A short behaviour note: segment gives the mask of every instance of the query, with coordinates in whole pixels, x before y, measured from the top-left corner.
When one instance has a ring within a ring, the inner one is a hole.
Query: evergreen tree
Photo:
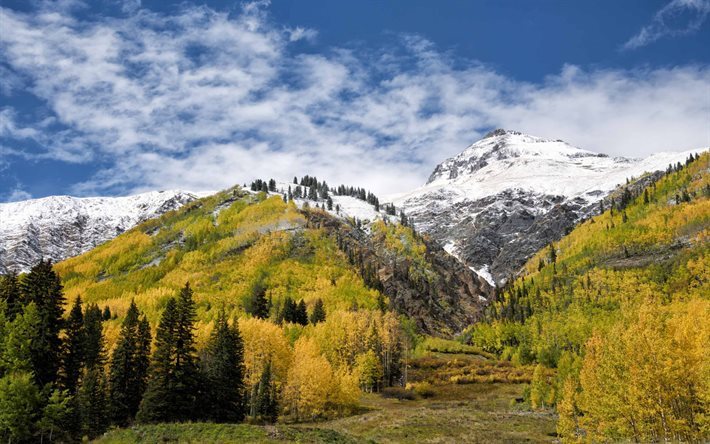
[[[94,438],[102,434],[107,429],[108,425],[107,402],[105,389],[106,385],[105,377],[102,365],[96,365],[86,369],[79,392],[79,404],[81,415],[82,432],[90,438]]]
[[[86,340],[84,326],[84,316],[82,310],[82,303],[81,298],[77,296],[71,310],[65,326],[65,332],[62,361],[62,376],[61,380],[63,388],[71,395],[76,394],[84,362],[84,351]]]
[[[252,289],[251,297],[249,298],[245,307],[245,311],[255,317],[264,319],[269,316],[269,308],[268,301],[266,298],[266,288],[263,284],[259,282]]]
[[[71,425],[77,415],[74,399],[66,390],[58,390],[54,389],[49,397],[45,405],[42,410],[41,420],[37,423],[40,434],[40,442],[43,442],[46,437],[50,443],[55,442],[69,442],[77,440],[71,433]]]
[[[132,301],[121,327],[117,343],[111,358],[109,380],[109,395],[111,416],[114,423],[124,427],[136,416],[146,384],[150,346],[150,330],[143,331],[142,326],[145,319],[139,320],[140,313],[134,301]]]
[[[256,393],[255,410],[255,415],[264,421],[274,423],[278,417],[278,402],[276,390],[274,386],[272,378],[273,378],[270,360],[265,366],[262,372]]]
[[[647,189],[644,189],[643,199],[643,203],[646,204],[650,203],[649,202],[649,194]]]
[[[104,432],[108,426],[108,414],[106,392],[106,379],[104,369],[106,359],[105,342],[103,335],[103,319],[101,309],[95,304],[89,304],[86,308],[84,315],[84,357],[85,369],[78,395],[82,432],[90,438],[98,436]]]
[[[228,323],[223,309],[219,314],[213,331],[205,349],[204,364],[206,379],[208,386],[208,398],[205,404],[207,409],[206,414],[209,420],[217,422],[241,422],[244,418],[245,401],[243,344],[236,322],[232,327]]]
[[[62,342],[59,336],[60,331],[63,325],[63,306],[65,301],[60,280],[52,268],[51,261],[42,260],[34,266],[21,282],[21,297],[24,304],[34,303],[40,318],[40,323],[37,338],[31,345],[33,374],[36,381],[40,387],[53,383],[57,380]]]
[[[168,421],[173,419],[171,409],[174,396],[172,389],[174,373],[175,341],[177,322],[177,303],[175,298],[169,299],[163,312],[157,329],[155,351],[150,367],[148,384],[144,395],[141,401],[137,416],[137,420],[141,422],[153,422]]]
[[[320,322],[324,322],[326,318],[326,315],[323,302],[321,298],[318,298],[315,303],[313,310],[310,317],[310,322],[315,325]]]
[[[287,295],[284,301],[283,316],[283,321],[293,323],[297,322],[297,306],[295,302]]]
[[[31,442],[37,410],[40,404],[40,393],[30,372],[13,372],[0,378],[0,439],[6,443],[21,442]]]
[[[106,321],[110,320],[112,315],[111,312],[110,308],[107,306],[105,307],[104,308],[102,314],[102,318],[105,322]]]
[[[308,323],[308,319],[307,308],[305,303],[303,299],[301,299],[298,304],[296,311],[296,317],[295,322],[300,324],[303,325],[307,325]]]
[[[553,263],[552,264],[556,263],[557,253],[556,255],[556,250],[554,246],[554,244],[550,243],[548,247],[548,255],[549,263]]]
[[[196,318],[196,310],[194,301],[192,297],[193,293],[187,282],[178,296],[176,309],[177,313],[177,320],[175,333],[175,365],[174,369],[176,402],[173,406],[177,420],[186,420],[193,419],[197,402],[200,396],[200,378],[194,338],[194,326]]]
[[[156,350],[151,369],[147,388],[141,402],[137,418],[141,422],[183,421],[198,418],[198,400],[200,396],[200,381],[194,343],[195,308],[190,285],[186,284],[181,291],[177,299],[170,299],[161,318],[156,336]]]
[[[105,342],[103,335],[103,322],[102,313],[97,304],[93,303],[87,306],[84,316],[84,356],[85,368],[90,369],[97,367],[103,367],[106,361]]]
[[[22,310],[20,287],[17,274],[11,271],[8,275],[0,276],[0,301],[4,301],[5,305],[6,319],[11,322],[17,314]]]

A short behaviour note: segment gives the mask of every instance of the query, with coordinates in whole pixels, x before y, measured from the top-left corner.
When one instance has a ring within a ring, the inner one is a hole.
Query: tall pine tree
[[[163,312],[157,329],[156,336],[155,352],[151,364],[149,372],[149,378],[146,390],[140,404],[137,416],[137,420],[141,422],[156,422],[172,420],[170,407],[173,397],[172,389],[175,348],[175,336],[177,321],[177,303],[175,298],[169,299]]]
[[[195,307],[190,286],[186,284],[176,299],[170,299],[162,316],[156,335],[156,351],[154,356],[147,388],[140,406],[137,419],[142,422],[184,421],[199,418],[198,403],[201,387],[194,342]]]
[[[84,352],[86,340],[84,325],[84,316],[82,310],[82,303],[81,298],[77,295],[65,325],[65,332],[63,349],[61,379],[63,388],[68,391],[71,396],[76,394],[84,363]]]
[[[40,319],[40,324],[37,339],[31,344],[32,364],[35,380],[41,388],[46,384],[50,384],[56,382],[60,361],[60,355],[62,342],[59,335],[61,329],[63,325],[63,307],[65,300],[59,278],[52,268],[51,260],[46,261],[42,260],[24,277],[21,283],[21,297],[24,304],[35,303]]]
[[[84,316],[84,326],[85,334],[84,353],[85,371],[79,392],[79,405],[81,416],[82,432],[90,438],[98,436],[108,428],[108,418],[106,392],[106,378],[104,370],[106,359],[105,343],[102,324],[103,320],[101,309],[95,304],[88,304]]]
[[[245,411],[245,391],[244,380],[243,343],[236,323],[230,327],[225,312],[221,310],[215,323],[214,329],[205,349],[204,361],[208,398],[205,403],[207,419],[217,422],[239,422],[244,419]]]
[[[134,418],[137,412],[146,386],[149,355],[150,349],[150,329],[144,330],[142,326],[144,320],[139,319],[140,313],[134,301],[133,300],[123,321],[116,346],[112,355],[110,365],[110,373],[108,382],[109,388],[110,411],[112,420],[116,425],[125,426]]]
[[[8,275],[0,276],[0,301],[4,301],[5,305],[6,319],[11,322],[18,313],[22,312],[22,305],[21,300],[20,287],[17,274],[11,271]]]

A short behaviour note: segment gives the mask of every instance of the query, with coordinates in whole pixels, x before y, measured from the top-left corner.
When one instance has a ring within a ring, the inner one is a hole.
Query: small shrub
[[[416,399],[416,394],[413,390],[409,390],[405,388],[399,387],[388,387],[382,390],[381,395],[386,398],[392,398],[402,400],[412,400]]]

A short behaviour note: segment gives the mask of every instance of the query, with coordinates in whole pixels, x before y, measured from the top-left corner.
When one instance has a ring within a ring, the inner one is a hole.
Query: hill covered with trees
[[[498,300],[487,309],[487,321],[473,326],[465,333],[465,340],[516,363],[538,365],[527,397],[534,408],[556,407],[559,413],[558,432],[567,440],[704,441],[710,434],[710,244],[710,154],[688,158],[685,165],[670,165],[664,177],[635,194],[622,187],[610,200],[602,214],[585,221],[559,242],[548,246],[529,261],[520,277],[499,294]]]

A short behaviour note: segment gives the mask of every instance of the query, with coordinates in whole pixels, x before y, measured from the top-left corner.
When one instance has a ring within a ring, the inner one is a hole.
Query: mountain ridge
[[[438,164],[425,185],[409,192],[389,196],[393,203],[410,217],[417,229],[430,235],[464,263],[493,283],[501,285],[524,264],[525,260],[548,243],[558,239],[580,221],[595,213],[599,204],[619,187],[660,171],[666,170],[668,165],[685,161],[689,155],[706,149],[654,154],[644,159],[614,157],[577,148],[563,141],[532,136],[515,131],[498,129],[493,131],[458,154]]]

